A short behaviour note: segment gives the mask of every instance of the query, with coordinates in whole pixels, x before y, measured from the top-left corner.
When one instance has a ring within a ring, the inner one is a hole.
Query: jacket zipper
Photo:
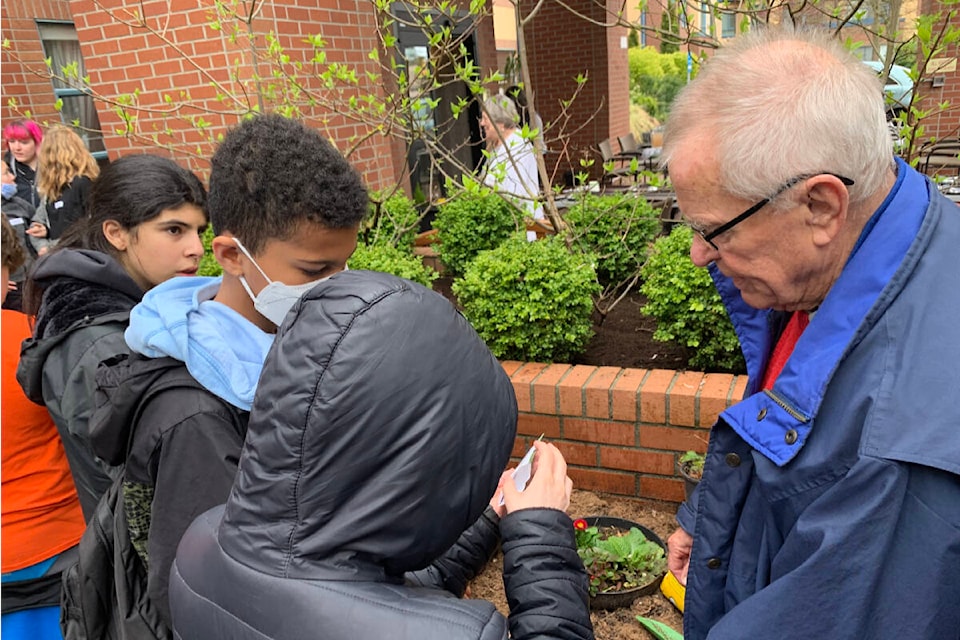
[[[795,419],[800,422],[805,422],[809,421],[809,418],[795,409],[779,396],[770,389],[765,389],[763,392],[775,403],[782,408]]]

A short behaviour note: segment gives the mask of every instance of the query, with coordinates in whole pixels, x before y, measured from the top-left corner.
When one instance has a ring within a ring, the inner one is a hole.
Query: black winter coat
[[[64,189],[57,201],[46,202],[46,208],[48,223],[48,240],[58,239],[70,225],[81,218],[84,214],[92,182],[87,176],[77,176]]]
[[[485,509],[513,447],[518,410],[510,379],[467,322],[442,296],[410,282],[377,272],[349,271],[335,275],[301,298],[287,317],[264,366],[235,483],[226,505],[202,514],[183,536],[171,574],[170,603],[175,630],[183,640],[324,638],[329,639],[493,639],[518,638],[592,639],[585,572],[576,552],[572,522],[563,512],[546,509],[523,510],[507,515],[500,523],[510,615],[506,620],[489,601],[457,599],[463,582],[427,570],[405,580],[404,574],[433,563]]]
[[[23,344],[16,378],[29,399],[48,408],[61,436],[85,519],[89,522],[101,497],[111,485],[117,471],[93,453],[89,439],[88,423],[94,409],[95,377],[100,361],[129,353],[123,334],[129,322],[129,311],[143,297],[140,288],[112,257],[97,251],[61,249],[38,260],[30,276],[43,290],[43,298],[34,329],[34,336]]]

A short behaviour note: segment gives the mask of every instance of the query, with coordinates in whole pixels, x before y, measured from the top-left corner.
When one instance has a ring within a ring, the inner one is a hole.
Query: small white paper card
[[[531,446],[513,472],[511,476],[518,491],[522,492],[530,480],[532,473],[532,463],[535,453],[535,448]],[[504,498],[502,492],[501,493],[499,504],[504,505]]]

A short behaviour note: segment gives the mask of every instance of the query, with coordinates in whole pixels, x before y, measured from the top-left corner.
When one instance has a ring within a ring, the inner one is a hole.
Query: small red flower
[[[574,528],[578,530],[585,531],[588,527],[587,522],[583,519],[578,519],[573,522]]]

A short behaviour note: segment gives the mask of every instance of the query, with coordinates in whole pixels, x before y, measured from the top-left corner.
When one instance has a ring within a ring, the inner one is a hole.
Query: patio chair
[[[628,166],[621,166],[608,170],[604,167],[604,173],[602,177],[602,183],[612,185],[614,181],[624,178],[628,178],[633,182],[640,170],[633,170]],[[621,154],[615,154],[612,150],[611,144],[609,138],[597,143],[604,166],[611,162],[615,163],[619,162],[630,161],[634,157]]]
[[[650,143],[638,143],[633,133],[629,132],[622,136],[618,136],[618,140],[621,150],[620,155],[636,158],[639,160],[644,169],[653,170],[654,158]]]
[[[930,176],[950,173],[960,176],[960,140],[954,138],[925,144],[920,148],[918,168],[924,174]]]

